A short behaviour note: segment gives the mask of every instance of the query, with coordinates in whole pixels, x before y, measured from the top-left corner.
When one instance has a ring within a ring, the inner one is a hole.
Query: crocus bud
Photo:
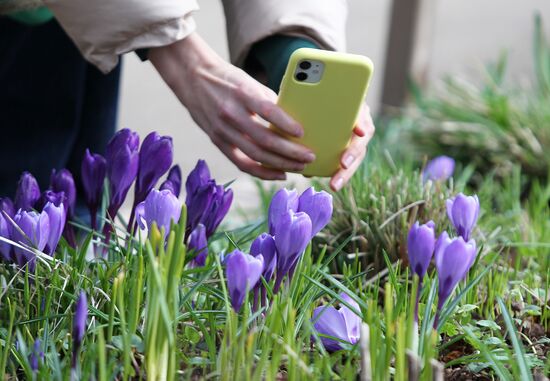
[[[421,225],[417,221],[410,229],[408,236],[407,247],[410,267],[418,276],[422,280],[427,270],[434,252],[435,240],[435,225],[433,221],[429,221],[428,223]]]
[[[8,220],[14,217],[14,206],[12,202],[9,198],[0,198],[0,237],[10,239],[11,235],[11,221]],[[10,244],[0,241],[0,256],[4,261],[9,262],[11,261],[11,252],[12,248]]]
[[[320,231],[328,224],[332,216],[333,209],[332,196],[328,193],[324,191],[316,192],[314,188],[310,187],[301,194],[299,198],[298,211],[301,212],[305,212],[310,217],[312,224],[312,237],[316,235]]]
[[[152,132],[147,135],[142,144],[139,154],[139,166],[135,190],[135,202],[136,204],[144,200],[148,194],[163,174],[167,172],[172,163],[173,155],[173,149],[172,138],[165,136],[161,136],[156,132]]]
[[[211,179],[209,168],[204,160],[199,160],[196,165],[194,169],[190,172],[186,180],[186,203],[188,207],[191,203],[191,198],[196,194],[199,189],[208,183]]]
[[[208,206],[203,212],[200,221],[205,227],[207,237],[210,237],[215,231],[223,219],[227,214],[232,203],[233,197],[233,193],[231,189],[226,189],[221,185],[215,186],[211,201]]]
[[[259,280],[263,270],[263,258],[260,254],[257,258],[237,250],[235,250],[226,257],[226,275],[229,294],[233,308],[237,313],[241,308],[247,292],[254,288]]]
[[[67,199],[64,192],[56,192],[52,190],[47,190],[42,193],[40,198],[35,205],[35,210],[43,210],[44,206],[49,202],[51,202],[56,205],[62,203],[67,204]]]
[[[205,265],[208,252],[208,244],[206,234],[206,230],[203,224],[198,224],[196,228],[192,231],[189,237],[188,248],[196,253],[196,255],[193,259],[191,263],[191,267],[202,267]]]
[[[181,214],[182,204],[173,193],[167,190],[160,191],[153,189],[148,195],[146,199],[136,207],[136,218],[139,225],[143,230],[147,224],[148,230],[152,229],[151,228],[154,221],[160,231],[164,227],[164,238],[169,234],[171,222],[178,223]]]
[[[64,229],[66,221],[67,213],[64,204],[61,202],[55,203],[49,202],[44,206],[43,210],[48,216],[49,219],[50,229],[48,238],[47,243],[44,249],[44,253],[48,254],[53,256],[58,244]]]
[[[15,206],[17,210],[22,209],[27,211],[33,208],[40,197],[40,189],[38,184],[36,180],[33,175],[28,172],[24,172],[21,176],[17,186],[15,198]]]
[[[306,213],[302,212],[295,213],[293,210],[289,210],[279,217],[276,221],[275,229],[277,233],[274,237],[277,250],[277,275],[279,282],[298,261],[301,255],[307,246],[311,238],[311,234],[312,226],[310,217]]]
[[[96,213],[101,202],[103,191],[103,186],[106,174],[107,163],[104,157],[98,154],[92,154],[87,148],[81,166],[81,172],[82,182],[86,203],[92,214]]]
[[[53,191],[58,193],[63,192],[66,198],[66,203],[65,203],[68,215],[70,216],[74,215],[75,206],[76,200],[76,189],[74,180],[72,174],[67,169],[63,169],[59,171],[57,171],[54,169],[51,174],[50,181],[50,187]]]
[[[73,324],[73,329],[72,333],[73,337],[73,369],[76,365],[76,361],[77,355],[83,340],[86,329],[86,323],[88,315],[88,306],[86,293],[82,290],[76,302],[75,309]]]
[[[174,165],[170,170],[168,174],[167,179],[161,184],[160,190],[169,189],[177,197],[179,197],[181,191],[182,179],[181,169],[180,169],[179,165]]]
[[[476,244],[474,240],[467,241],[466,243],[462,237],[450,238],[446,232],[443,232],[438,239],[435,246],[435,263],[438,275],[439,285],[438,294],[439,296],[438,309],[440,309],[451,294],[457,284],[465,277],[473,263],[477,253]]]
[[[448,217],[454,226],[458,235],[462,236],[466,242],[469,240],[472,231],[476,224],[478,218],[480,207],[479,200],[477,195],[471,196],[466,196],[460,192],[456,197],[447,200],[446,203]]]
[[[450,178],[453,174],[455,166],[455,161],[453,158],[446,156],[438,156],[427,163],[422,173],[423,181],[425,182],[429,180],[434,181],[445,181]]]
[[[250,254],[255,257],[262,255],[264,262],[264,270],[262,275],[268,283],[271,279],[276,268],[277,258],[275,242],[274,237],[266,233],[262,233],[254,240],[250,248]]]
[[[123,204],[129,189],[136,177],[138,171],[139,161],[139,138],[138,134],[127,129],[122,129],[116,133],[109,143],[106,150],[107,172],[110,188],[110,200],[108,209],[110,216],[114,218],[121,205]]]
[[[29,363],[33,372],[37,372],[39,368],[40,362],[43,362],[44,358],[44,353],[41,349],[41,343],[39,339],[37,338],[34,343],[33,348],[29,356]]]
[[[34,247],[39,251],[43,251],[48,241],[50,232],[50,226],[48,214],[46,212],[38,213],[34,211],[27,212],[21,209],[15,214],[14,221],[20,229],[12,226],[11,235],[13,241]],[[35,257],[33,253],[15,246],[13,249],[15,260],[19,266],[23,266],[28,263],[30,272],[34,271],[35,265]]]
[[[299,202],[298,193],[295,189],[291,190],[285,189],[287,188],[283,188],[276,192],[271,201],[268,212],[268,228],[271,235],[276,235],[276,227],[278,219],[284,215],[290,210],[297,211],[299,206]]]
[[[332,306],[321,306],[316,308],[313,313],[312,321],[315,329],[318,333],[324,336],[320,336],[320,340],[327,351],[332,352],[344,349],[345,343],[354,344],[360,339],[360,331],[362,319],[346,306],[343,305],[338,309]],[[357,310],[360,311],[359,305],[346,294],[342,293],[340,297]],[[340,341],[335,340],[325,336],[329,336],[339,339]]]

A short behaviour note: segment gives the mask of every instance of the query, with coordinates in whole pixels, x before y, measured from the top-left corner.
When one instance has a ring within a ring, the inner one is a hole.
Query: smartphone
[[[301,138],[292,137],[282,132],[272,125],[270,127],[287,138],[297,142],[311,149],[316,154],[316,160],[308,164],[301,173],[306,176],[331,177],[340,167],[340,157],[349,144],[352,136],[352,132],[366,95],[373,69],[372,61],[365,56],[306,48],[299,48],[291,56],[279,91],[278,105],[303,126],[304,134]]]

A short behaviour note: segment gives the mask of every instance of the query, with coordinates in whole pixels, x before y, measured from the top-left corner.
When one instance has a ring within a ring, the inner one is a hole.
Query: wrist
[[[217,66],[222,59],[215,51],[211,49],[205,41],[195,32],[185,38],[169,45],[151,49],[149,53],[149,59],[166,83],[176,94],[180,99],[185,96],[184,89],[189,88],[194,79],[197,79],[203,72],[208,71]]]

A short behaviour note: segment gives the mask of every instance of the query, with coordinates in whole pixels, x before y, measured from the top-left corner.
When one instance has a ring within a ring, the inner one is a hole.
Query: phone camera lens
[[[307,79],[308,77],[308,75],[307,74],[303,72],[300,72],[296,74],[296,79],[299,81],[303,81]]]
[[[300,61],[299,67],[304,70],[308,70],[312,65],[311,66],[311,62],[307,61],[302,61],[301,63]]]

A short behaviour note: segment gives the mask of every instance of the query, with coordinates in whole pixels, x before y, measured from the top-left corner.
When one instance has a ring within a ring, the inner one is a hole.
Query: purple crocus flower
[[[191,263],[191,267],[204,267],[208,253],[208,244],[206,234],[206,230],[203,224],[198,224],[196,228],[192,231],[189,237],[188,248],[196,253],[196,255],[193,259]]]
[[[76,199],[76,188],[74,180],[72,174],[67,169],[63,169],[59,171],[53,169],[50,178],[50,189],[58,193],[63,192],[66,198],[66,207],[68,216],[73,216],[75,207]]]
[[[198,160],[198,161],[195,167],[189,174],[186,180],[186,204],[188,208],[191,203],[192,199],[199,190],[201,188],[208,183],[211,179],[209,168],[204,160]]]
[[[14,206],[10,198],[0,198],[0,236],[5,238],[10,239],[11,235],[11,228],[12,224],[9,218],[13,219],[15,211],[14,210]],[[7,262],[11,261],[11,252],[12,248],[10,244],[0,241],[0,257],[4,259]]]
[[[450,238],[446,232],[443,232],[438,239],[435,246],[435,263],[438,275],[439,285],[438,294],[439,298],[438,303],[438,314],[446,301],[449,297],[457,284],[466,276],[475,259],[477,252],[476,244],[474,240],[466,242],[462,237]],[[433,325],[437,326],[438,317]]]
[[[44,353],[41,349],[41,343],[39,339],[37,338],[34,343],[32,351],[29,356],[29,363],[33,372],[34,372],[38,371],[40,363],[41,362],[43,362],[44,358]]]
[[[47,190],[42,193],[42,194],[40,198],[37,202],[35,206],[36,211],[37,210],[42,210],[47,203],[51,202],[57,205],[60,203],[62,203],[66,204],[67,202],[64,192],[56,192],[52,190]]]
[[[270,234],[266,233],[262,233],[254,240],[250,248],[250,254],[255,257],[262,255],[264,262],[264,270],[262,275],[268,283],[271,279],[275,270],[277,262],[277,254],[276,250],[275,239]]]
[[[233,198],[233,191],[230,189],[226,189],[221,185],[214,186],[215,191],[209,204],[208,208],[205,209],[200,220],[201,223],[205,225],[206,230],[206,234],[209,238],[215,231],[229,211]]]
[[[311,238],[312,223],[310,218],[306,213],[302,212],[295,213],[293,210],[289,210],[277,218],[275,228],[276,234],[274,237],[277,250],[277,280],[274,288],[274,292],[278,292],[281,283],[284,276],[288,274],[294,268],[303,252],[306,248]]]
[[[139,163],[139,138],[138,134],[128,129],[122,129],[116,133],[109,143],[106,151],[107,171],[110,187],[110,201],[108,211],[110,216],[114,218],[125,199],[129,189],[137,175]]]
[[[435,242],[435,225],[433,221],[429,221],[428,223],[421,225],[417,222],[412,226],[409,232],[407,244],[409,263],[412,270],[417,274],[421,281],[426,273],[434,252]]]
[[[180,169],[179,165],[174,165],[170,170],[167,176],[167,178],[162,184],[160,188],[161,190],[165,189],[169,189],[177,197],[179,197],[181,191],[182,179],[181,169]]]
[[[345,343],[354,344],[360,339],[360,331],[362,319],[346,306],[343,305],[338,309],[332,306],[321,306],[316,308],[313,313],[312,321],[317,332],[322,335],[320,339],[327,351],[332,352],[345,349]],[[341,293],[340,297],[357,310],[360,311],[359,305],[345,293]],[[334,339],[324,336],[329,336],[335,338]]]
[[[87,148],[82,162],[81,169],[82,184],[83,186],[86,203],[90,211],[92,220],[92,228],[96,229],[96,215],[102,199],[104,181],[106,176],[107,164],[105,159],[102,155],[96,154],[92,154]]]
[[[82,343],[86,329],[86,323],[88,315],[88,306],[86,293],[82,290],[76,302],[75,309],[73,324],[73,346],[72,369],[76,368],[76,364],[78,353]]]
[[[324,191],[316,192],[314,188],[310,187],[301,194],[299,198],[298,209],[297,211],[306,213],[310,217],[312,224],[312,238],[328,224],[332,216],[333,209],[332,196],[328,193]]]
[[[459,193],[456,197],[447,200],[446,203],[448,217],[454,226],[458,235],[462,236],[466,242],[469,240],[472,231],[476,224],[479,215],[480,205],[477,195],[471,196],[467,196],[461,193]]]
[[[170,231],[171,222],[178,223],[181,214],[182,204],[170,190],[164,190],[160,191],[152,189],[146,199],[136,207],[136,218],[139,225],[144,230],[146,224],[148,229],[151,229],[154,221],[159,229],[160,230],[164,229],[164,236],[166,237]]]
[[[43,251],[47,243],[50,236],[50,226],[49,217],[46,212],[38,213],[34,211],[27,212],[27,211],[20,209],[13,218],[18,227],[11,227],[11,236],[13,241],[32,246],[38,250]],[[13,252],[15,261],[19,266],[23,266],[28,263],[30,272],[34,271],[35,265],[35,257],[33,253],[18,247],[13,247]]]
[[[56,249],[64,229],[66,221],[67,216],[67,212],[63,203],[64,202],[59,201],[58,203],[51,202],[47,202],[43,209],[43,210],[48,216],[50,228],[48,239],[44,251],[46,254],[53,255]]]
[[[287,188],[283,188],[276,192],[271,201],[268,212],[268,230],[271,235],[276,235],[276,227],[278,219],[284,215],[290,210],[297,211],[299,206],[299,200],[298,193],[295,189],[291,190],[285,189]]]
[[[238,250],[235,250],[226,257],[226,272],[227,284],[232,306],[235,312],[239,312],[245,299],[246,293],[256,286],[263,271],[263,257],[260,255],[256,257],[244,253]]]
[[[455,161],[453,158],[446,156],[438,156],[427,163],[425,168],[422,173],[423,181],[425,182],[429,180],[436,181],[445,181],[453,175],[455,166]]]
[[[152,132],[147,135],[142,144],[139,154],[139,166],[136,183],[134,204],[136,205],[145,199],[162,175],[168,171],[172,163],[173,155],[173,149],[172,138],[167,136],[161,136],[156,132]]]
[[[17,186],[15,198],[15,206],[17,210],[22,209],[27,211],[33,208],[40,197],[40,189],[38,184],[36,180],[33,175],[28,172],[24,172],[21,176]]]

